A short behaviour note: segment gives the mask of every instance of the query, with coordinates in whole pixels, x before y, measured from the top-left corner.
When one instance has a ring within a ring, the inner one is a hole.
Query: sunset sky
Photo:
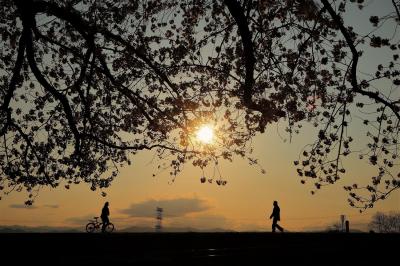
[[[355,163],[346,178],[335,185],[323,189],[314,195],[310,195],[310,187],[301,185],[292,161],[296,159],[299,151],[307,143],[308,135],[304,133],[294,139],[292,143],[284,142],[276,134],[277,126],[271,126],[269,131],[258,137],[255,143],[255,156],[260,158],[260,164],[267,170],[264,176],[258,167],[248,165],[246,161],[238,159],[231,163],[226,163],[220,166],[221,174],[228,182],[226,186],[199,182],[202,174],[199,169],[189,166],[172,182],[167,170],[153,178],[152,175],[157,165],[152,159],[152,152],[135,156],[133,165],[122,169],[119,176],[108,190],[106,198],[101,197],[99,192],[92,192],[87,185],[72,186],[68,191],[62,188],[51,190],[46,188],[42,190],[36,200],[33,208],[23,207],[24,194],[13,193],[0,201],[1,217],[1,224],[6,225],[16,224],[34,226],[46,225],[53,226],[84,226],[88,218],[100,215],[101,208],[106,200],[110,202],[111,221],[119,228],[134,226],[154,227],[156,221],[155,216],[157,206],[164,208],[164,227],[224,228],[243,231],[250,230],[270,230],[271,222],[268,218],[272,211],[272,201],[277,200],[281,208],[282,226],[291,231],[322,229],[339,221],[340,214],[345,214],[351,222],[352,228],[357,227],[364,230],[372,215],[377,211],[389,212],[399,210],[400,197],[399,193],[394,194],[386,200],[378,203],[375,208],[360,215],[357,209],[349,207],[346,201],[347,195],[342,186],[362,179],[369,174],[368,167]],[[212,168],[204,174],[212,176]]]
[[[286,123],[270,124],[265,133],[257,136],[253,141],[254,151],[253,156],[259,160],[259,166],[251,166],[245,159],[235,158],[233,162],[223,162],[218,166],[222,176],[227,182],[225,186],[199,182],[203,174],[200,169],[187,164],[182,172],[173,181],[168,170],[157,173],[158,162],[151,151],[142,152],[131,157],[132,165],[121,168],[118,176],[107,190],[107,196],[102,198],[100,191],[92,192],[88,184],[72,185],[68,191],[62,186],[56,189],[43,188],[39,193],[33,206],[25,207],[26,194],[15,192],[2,198],[0,202],[0,225],[53,226],[84,227],[88,219],[99,215],[105,201],[110,201],[110,219],[118,229],[134,226],[155,228],[156,207],[162,207],[164,211],[163,227],[189,227],[203,229],[211,229],[218,228],[241,231],[271,231],[271,221],[269,217],[272,211],[272,202],[277,200],[281,209],[281,225],[289,231],[323,230],[335,223],[339,222],[339,216],[344,214],[350,222],[350,227],[354,229],[366,230],[372,215],[379,211],[383,212],[400,211],[400,192],[395,190],[387,200],[377,202],[375,207],[360,214],[358,210],[349,206],[347,202],[347,192],[343,190],[343,186],[355,183],[364,184],[369,183],[373,168],[352,156],[343,162],[347,168],[346,176],[333,185],[324,187],[311,196],[312,184],[302,185],[292,161],[297,160],[304,146],[314,141],[318,131],[305,123],[299,135],[294,135],[290,141],[285,129]],[[368,20],[371,15],[386,14],[392,10],[391,0],[379,1],[366,1],[370,4],[362,11],[351,7],[345,18],[345,24],[354,26],[357,32],[368,32],[370,24]],[[385,61],[385,53],[380,50],[367,49],[360,63],[361,69],[374,74],[374,69],[379,60]],[[365,145],[365,133],[360,121],[355,121],[349,131],[360,147]],[[214,169],[210,166],[204,173],[205,177],[212,177]],[[393,32],[393,25],[386,30]],[[398,164],[394,172],[400,171]],[[261,168],[265,169],[265,174],[261,173]],[[367,64],[374,61],[374,65]],[[400,92],[396,92],[399,98]],[[395,36],[399,37],[398,31]]]

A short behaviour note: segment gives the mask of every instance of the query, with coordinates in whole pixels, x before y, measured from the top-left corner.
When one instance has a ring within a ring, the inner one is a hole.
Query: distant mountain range
[[[228,230],[220,228],[205,229],[201,229],[189,227],[165,227],[160,231],[165,232],[233,232],[233,230]],[[132,226],[130,227],[124,228],[120,230],[117,231],[119,232],[155,232],[155,229],[150,227],[142,227]]]
[[[62,227],[42,226],[34,227],[26,226],[14,225],[12,226],[0,226],[0,233],[80,233],[84,232],[84,228],[78,227]],[[188,227],[166,227],[162,229],[162,232],[233,232],[232,230],[228,230],[219,228],[207,229],[200,229]],[[132,226],[130,227],[122,228],[120,229],[116,228],[116,232],[126,233],[155,232],[155,228],[149,227]]]
[[[67,232],[74,233],[78,233],[83,231],[83,229],[70,227],[60,227],[42,226],[34,227],[26,226],[15,225],[11,226],[0,226],[0,233],[62,233]]]

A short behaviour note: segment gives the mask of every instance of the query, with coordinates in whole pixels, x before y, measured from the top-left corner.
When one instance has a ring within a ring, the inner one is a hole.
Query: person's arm
[[[276,207],[274,207],[272,213],[270,217],[270,219],[277,216],[277,211]]]

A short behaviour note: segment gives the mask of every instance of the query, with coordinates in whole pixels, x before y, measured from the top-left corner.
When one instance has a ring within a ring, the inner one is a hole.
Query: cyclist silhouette
[[[102,208],[101,216],[100,216],[102,220],[102,232],[104,233],[107,226],[110,222],[108,217],[110,213],[109,210],[108,205],[109,207],[109,202],[107,202],[103,205],[105,206]]]
[[[280,221],[280,209],[277,201],[274,201],[273,204],[274,207],[273,208],[272,214],[270,215],[270,219],[273,218],[272,228],[272,232],[275,232],[277,227],[282,233],[285,230],[276,222]]]

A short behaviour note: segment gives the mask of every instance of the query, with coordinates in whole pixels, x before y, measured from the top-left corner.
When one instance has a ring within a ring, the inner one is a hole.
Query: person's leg
[[[282,233],[284,230],[280,225],[276,224],[276,226]]]
[[[276,226],[277,224],[275,219],[274,218],[272,225],[272,232],[274,233],[276,230]]]
[[[104,234],[105,230],[105,229],[109,222],[108,219],[102,219],[102,229],[101,229]]]

